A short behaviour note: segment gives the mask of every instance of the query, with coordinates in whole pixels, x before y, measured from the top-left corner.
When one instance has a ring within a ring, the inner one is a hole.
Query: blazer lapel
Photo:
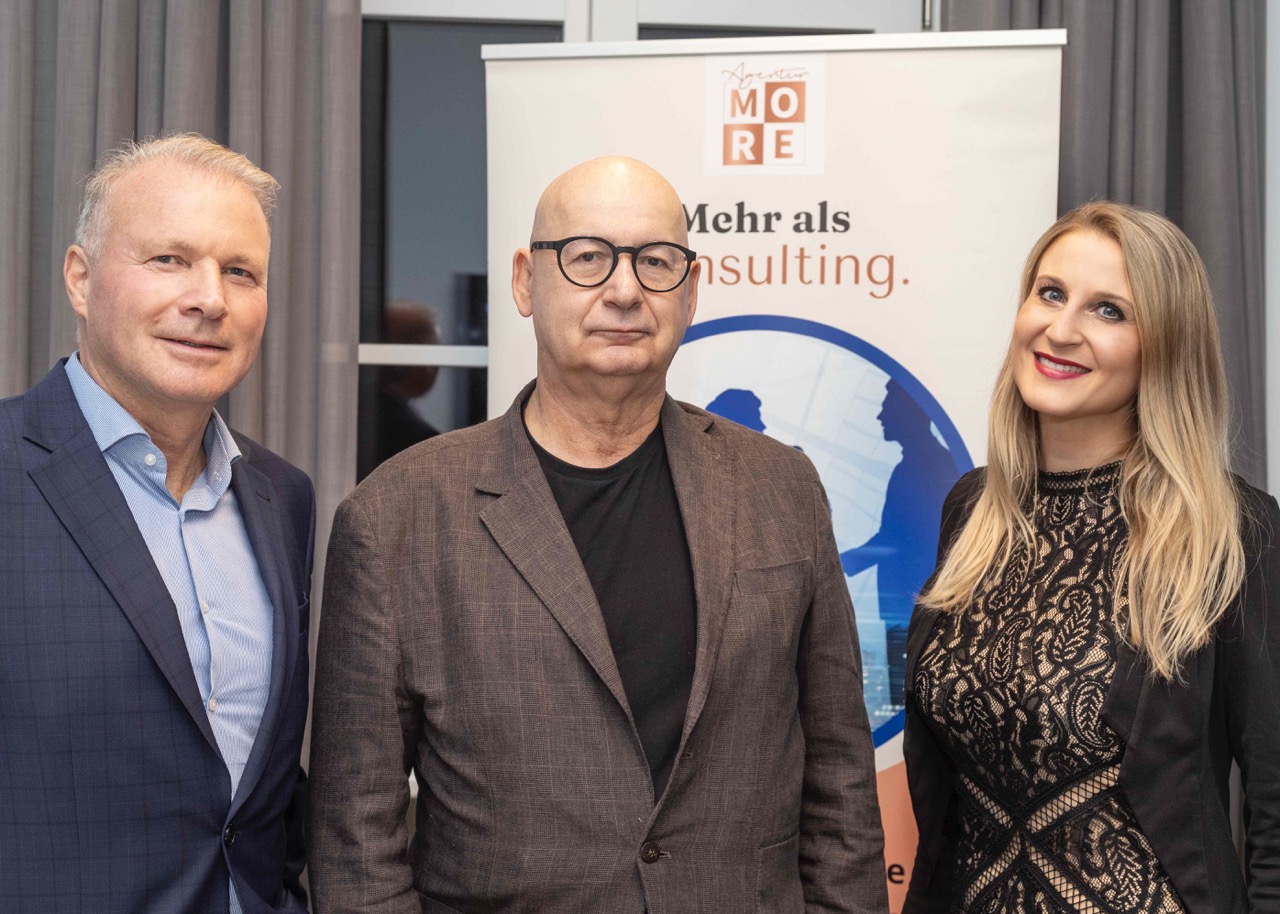
[[[520,394],[501,422],[495,462],[477,488],[499,497],[480,511],[480,517],[500,548],[568,635],[631,719],[631,714],[602,615],[587,574],[522,424],[521,407],[532,385]]]
[[[697,608],[697,642],[694,673],[684,727],[684,737],[691,732],[706,702],[730,600],[734,567],[733,544],[736,498],[732,458],[723,450],[720,439],[709,432],[715,420],[711,415],[686,413],[672,398],[667,397],[662,413],[663,432],[672,475],[691,556]]]
[[[1188,911],[1210,911],[1213,907],[1212,880],[1201,845],[1185,840],[1186,808],[1170,800],[1167,785],[1196,785],[1209,790],[1199,779],[1198,696],[1210,693],[1213,685],[1214,654],[1209,648],[1187,657],[1184,673],[1188,684],[1173,684],[1154,679],[1137,653],[1124,640],[1117,638],[1115,673],[1101,712],[1102,719],[1126,744],[1120,768],[1119,784],[1128,803]]]
[[[1132,737],[1139,708],[1143,703],[1148,692],[1149,683],[1141,662],[1134,650],[1123,639],[1116,637],[1116,667],[1100,715],[1104,722],[1127,742]]]
[[[248,453],[233,463],[231,486],[265,585],[273,606],[273,643],[271,675],[268,697],[253,745],[234,798],[231,813],[235,812],[250,794],[265,768],[279,728],[279,718],[288,697],[286,691],[298,653],[298,605],[284,548],[285,540],[280,506],[275,498],[274,488],[267,477],[248,463]]]
[[[197,685],[175,606],[125,499],[78,406],[60,362],[26,397],[24,437],[49,453],[28,463],[27,470],[33,481],[114,598],[215,753],[220,754]]]

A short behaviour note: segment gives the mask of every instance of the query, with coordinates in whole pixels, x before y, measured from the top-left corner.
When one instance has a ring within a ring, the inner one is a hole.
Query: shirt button
[[[200,607],[203,614],[207,614],[209,611],[209,606],[206,600],[200,600]]]
[[[216,712],[217,708],[217,702],[216,697],[211,697],[208,703],[208,712]]]
[[[646,842],[641,846],[640,856],[641,860],[646,863],[655,863],[659,858],[661,850],[658,844],[654,842]]]
[[[150,453],[145,456],[144,461],[148,466],[154,466],[157,460],[156,454]]]

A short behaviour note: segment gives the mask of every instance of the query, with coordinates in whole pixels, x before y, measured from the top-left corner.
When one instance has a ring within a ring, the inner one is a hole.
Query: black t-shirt
[[[662,794],[679,745],[694,669],[696,646],[696,601],[690,555],[660,425],[634,452],[612,466],[598,469],[577,467],[553,456],[530,438],[601,607],[619,673],[651,771],[656,798]]]

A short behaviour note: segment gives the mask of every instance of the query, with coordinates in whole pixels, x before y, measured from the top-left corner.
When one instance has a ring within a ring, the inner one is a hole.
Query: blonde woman
[[[1182,231],[1157,214],[1112,203],[1090,203],[1064,216],[1034,245],[1022,277],[1022,301],[991,405],[989,466],[963,477],[944,504],[939,563],[916,608],[909,636],[905,752],[920,841],[905,912],[1123,912],[1127,914],[1229,914],[1280,910],[1280,557],[1274,543],[1280,512],[1274,499],[1233,478],[1228,468],[1228,402],[1212,299],[1203,263]],[[1233,758],[1242,769],[1246,795],[1246,858],[1243,876],[1231,833],[1228,780]]]

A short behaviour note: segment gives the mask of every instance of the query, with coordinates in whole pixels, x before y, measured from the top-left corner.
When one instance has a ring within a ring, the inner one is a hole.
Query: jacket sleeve
[[[1280,511],[1274,498],[1255,491],[1244,496],[1247,507],[1244,533],[1247,567],[1238,610],[1232,607],[1219,635],[1217,664],[1222,677],[1228,735],[1233,755],[1240,767],[1243,787],[1246,836],[1245,868],[1250,912],[1273,911],[1280,907],[1280,544],[1275,540],[1280,532]]]
[[[912,802],[919,838],[903,914],[920,914],[947,911],[950,905],[952,890],[952,872],[957,826],[954,813],[953,772],[947,758],[913,703],[914,684],[909,669],[906,689],[908,705],[905,716],[903,748]],[[935,575],[970,515],[973,504],[985,485],[985,469],[979,468],[964,475],[952,488],[945,499],[942,510]],[[917,606],[911,618],[908,639],[912,656],[916,658],[937,614]],[[933,581],[932,575],[922,590]]]
[[[301,877],[305,864],[304,820],[308,798],[308,782],[306,772],[300,763],[296,768],[293,794],[284,814],[286,842],[284,884],[287,904],[281,910],[305,912],[307,908],[307,891],[302,887]],[[299,674],[304,681],[308,680],[308,644],[310,627],[309,598],[313,567],[315,527],[316,516],[314,490],[308,477],[303,476],[306,506],[302,513],[307,519],[305,532],[300,523],[297,528],[300,541],[296,544],[302,559],[301,586],[306,597],[304,603],[305,617],[300,620]]]
[[[383,545],[362,507],[350,498],[338,510],[330,540],[317,656],[310,772],[309,859],[311,885],[317,912],[419,914],[421,909],[407,856],[408,748],[413,743],[414,710],[401,685],[401,649]]]
[[[797,662],[800,719],[805,739],[805,759],[799,842],[799,863],[807,912],[887,912],[883,837],[879,813],[874,753],[863,697],[861,659],[853,609],[834,538],[827,501],[815,471],[812,480],[814,528],[814,593],[801,634]]]

